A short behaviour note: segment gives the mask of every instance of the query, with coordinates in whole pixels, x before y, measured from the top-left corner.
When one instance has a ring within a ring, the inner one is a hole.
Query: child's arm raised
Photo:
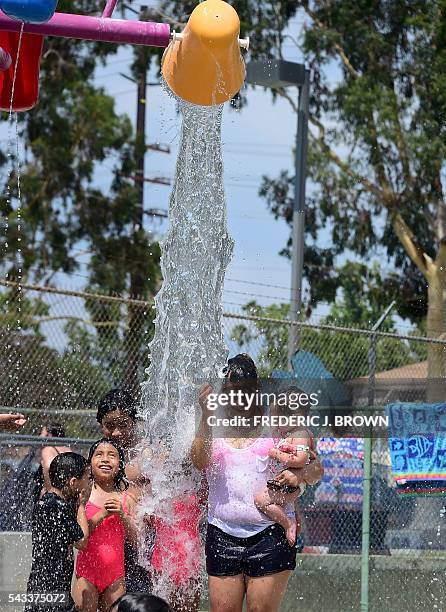
[[[131,495],[127,494],[126,497],[126,501],[128,513],[124,512],[123,505],[123,501],[120,497],[114,496],[108,498],[104,504],[105,509],[110,513],[114,513],[119,514],[125,528],[128,540],[132,546],[136,547],[137,543],[137,533],[132,516],[136,505],[136,501]]]
[[[54,458],[58,455],[57,451],[52,447],[44,447],[41,451],[41,462],[42,470],[43,474],[44,486],[46,490],[51,490],[52,486],[49,476],[49,468],[50,464]]]
[[[104,519],[108,517],[110,513],[107,509],[103,508],[98,512],[93,515],[88,521],[89,535],[91,535],[94,530]]]

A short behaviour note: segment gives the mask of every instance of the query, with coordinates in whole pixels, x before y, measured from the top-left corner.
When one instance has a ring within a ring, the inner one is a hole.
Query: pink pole
[[[49,36],[74,38],[107,42],[163,47],[167,47],[170,40],[170,26],[166,24],[95,17],[61,13],[56,13],[47,23],[37,24],[25,23],[24,32]],[[0,31],[20,31],[22,22],[9,18],[0,10]]]
[[[107,0],[106,5],[102,14],[103,19],[104,18],[110,18],[112,15],[117,3],[117,0]]]

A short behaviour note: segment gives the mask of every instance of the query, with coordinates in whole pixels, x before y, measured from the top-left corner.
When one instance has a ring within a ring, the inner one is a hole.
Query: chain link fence
[[[362,530],[363,439],[348,438],[348,431],[347,436],[340,444],[335,438],[327,437],[318,441],[318,448],[325,470],[324,478],[318,487],[310,487],[299,503],[304,518],[303,539],[306,552],[360,554]],[[379,438],[372,441],[370,552],[383,555],[396,554],[414,555],[437,554],[446,549],[446,530],[444,524],[445,504],[443,495],[403,493],[396,485],[392,473],[388,438]],[[428,350],[435,344],[426,338],[377,332],[375,339],[373,402],[376,412],[382,414],[385,406],[396,403],[426,403],[429,398],[429,386],[427,362]],[[300,324],[299,329],[299,351],[317,357],[326,369],[336,378],[342,381],[350,397],[351,406],[359,413],[370,404],[370,353],[373,335],[370,330],[346,329],[328,325]],[[235,343],[234,350],[241,348],[255,357],[264,376],[276,375],[287,369],[288,324],[278,321],[230,314],[225,320],[225,328],[232,327],[231,336]],[[444,358],[445,343],[439,342],[434,345],[440,358]],[[311,375],[301,368],[296,377],[303,379]],[[444,393],[444,387],[437,379],[435,387]]]
[[[95,408],[101,395],[114,386],[125,386],[136,393],[149,361],[148,345],[153,333],[154,310],[151,303],[87,293],[51,289],[3,282],[0,286],[0,367],[3,374],[0,384],[0,405],[3,411],[14,409],[28,412],[29,420],[24,433],[35,437],[49,420],[63,421],[67,436],[81,440],[93,439],[100,434],[95,418]],[[370,384],[373,379],[373,407],[382,413],[386,405],[397,402],[426,402],[429,398],[429,387],[427,361],[432,342],[425,338],[384,333],[374,334],[376,349],[372,380],[370,367],[371,331],[301,323],[299,327],[299,353],[317,359],[329,373],[345,386],[355,411],[370,406]],[[300,509],[303,516],[303,541],[306,551],[322,553],[360,553],[362,520],[363,440],[349,437],[346,431],[340,448],[330,436],[319,441],[319,450],[326,470],[324,479],[318,487],[311,487],[300,501]],[[402,494],[396,486],[392,473],[388,439],[373,439],[371,490],[370,551],[379,554],[431,555],[445,550],[444,505],[443,496]],[[287,354],[289,324],[285,321],[251,316],[238,313],[225,313],[223,320],[224,334],[230,353],[247,352],[255,359],[263,376],[276,376],[288,371]],[[2,451],[3,483],[28,453],[30,447],[21,446]],[[434,348],[440,356],[444,355],[444,344],[438,341]]]

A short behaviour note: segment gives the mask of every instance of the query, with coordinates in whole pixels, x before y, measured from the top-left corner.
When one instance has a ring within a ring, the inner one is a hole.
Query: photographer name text
[[[313,415],[309,416],[297,415],[283,416],[285,415],[255,415],[250,417],[246,416],[236,415],[226,418],[211,415],[207,417],[207,423],[209,427],[245,427],[249,428],[258,426],[271,427],[309,428],[314,427],[350,427],[354,428],[371,427],[377,428],[382,427],[388,427],[389,423],[388,417],[384,415],[343,415],[327,416]]]

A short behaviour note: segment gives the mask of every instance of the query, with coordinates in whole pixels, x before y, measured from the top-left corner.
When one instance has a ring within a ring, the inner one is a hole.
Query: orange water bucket
[[[245,76],[245,68],[239,47],[240,20],[234,8],[222,0],[206,0],[198,5],[193,11],[183,32],[179,37],[175,37],[164,53],[162,64],[162,74],[170,89],[181,98],[194,104],[208,106],[222,103],[229,100],[241,89]]]

